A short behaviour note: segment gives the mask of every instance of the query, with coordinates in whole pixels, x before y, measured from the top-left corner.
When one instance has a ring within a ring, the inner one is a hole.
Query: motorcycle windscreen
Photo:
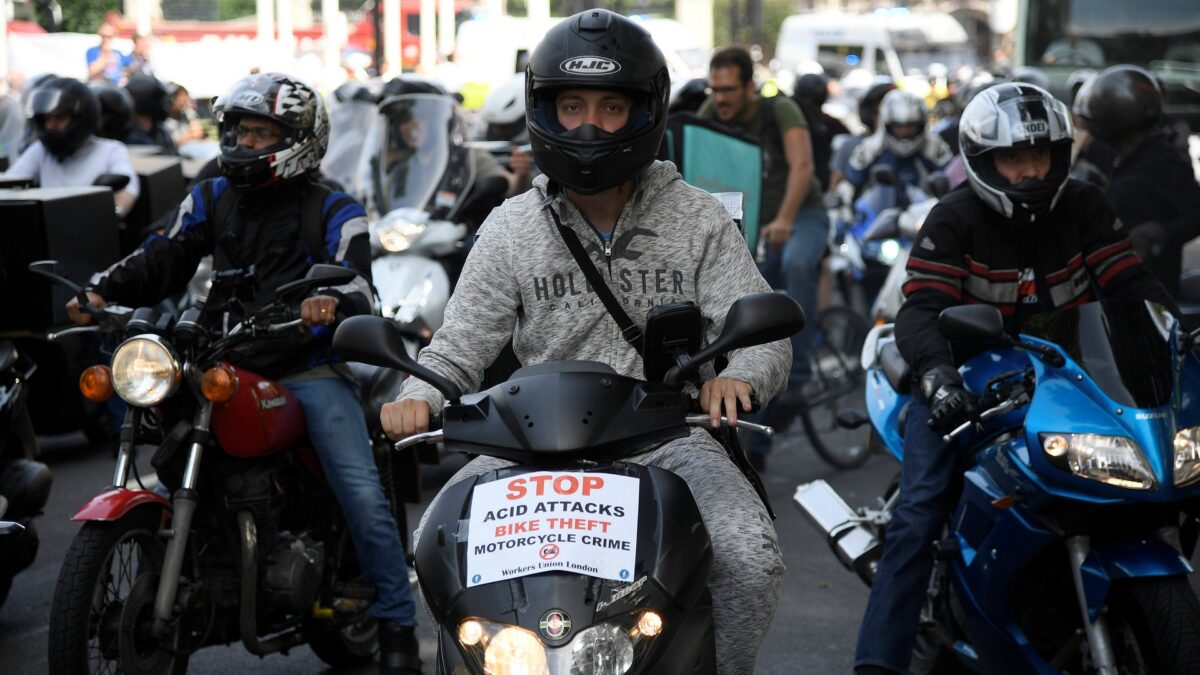
[[[453,138],[452,133],[458,130],[454,101],[444,96],[421,94],[393,97],[381,103],[368,143],[374,154],[370,161],[373,186],[381,213],[403,208],[424,209],[435,195],[450,159],[453,145],[461,145],[462,139]]]
[[[365,185],[361,182],[364,176],[369,177],[369,172],[364,174],[363,167],[364,150],[368,148],[367,137],[376,114],[375,105],[369,102],[354,100],[330,106],[330,135],[329,146],[321,164],[321,173],[338,182],[352,195],[361,196]]]
[[[669,122],[667,136],[664,141],[668,149],[667,156],[677,161],[678,168],[688,183],[712,193],[742,193],[743,229],[751,252],[756,251],[762,195],[762,154],[760,146],[750,140],[722,130],[716,123],[693,116],[680,116],[673,124]]]
[[[1026,320],[1021,332],[1059,345],[1091,377],[1107,396],[1119,405],[1135,408],[1156,408],[1168,403],[1172,389],[1173,354],[1170,339],[1173,318],[1165,308],[1148,302],[1128,300],[1113,300],[1085,304],[1078,307],[1034,315]]]

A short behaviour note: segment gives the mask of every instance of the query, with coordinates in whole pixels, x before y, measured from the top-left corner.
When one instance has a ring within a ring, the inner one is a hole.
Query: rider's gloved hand
[[[926,372],[921,379],[921,393],[928,403],[931,411],[929,426],[933,429],[947,432],[968,419],[975,413],[978,396],[966,390],[957,369],[947,366],[938,366]]]
[[[92,318],[91,314],[84,312],[77,298],[73,296],[66,306],[67,313],[70,320],[77,325],[81,326],[86,325],[92,322]],[[86,293],[88,304],[97,308],[103,308],[107,306],[105,299],[97,293],[89,290]]]

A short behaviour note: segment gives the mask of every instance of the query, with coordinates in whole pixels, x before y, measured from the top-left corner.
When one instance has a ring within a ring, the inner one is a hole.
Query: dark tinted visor
[[[26,116],[30,118],[39,115],[46,115],[55,112],[63,100],[63,91],[56,88],[47,88],[43,87],[35,90],[30,96],[26,105]]]

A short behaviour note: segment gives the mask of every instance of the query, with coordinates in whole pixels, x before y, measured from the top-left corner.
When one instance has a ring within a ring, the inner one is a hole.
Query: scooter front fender
[[[1142,538],[1099,543],[1095,542],[1081,568],[1085,595],[1090,619],[1094,622],[1100,615],[1112,583],[1124,579],[1191,574],[1193,567],[1174,547],[1153,536]]]
[[[122,488],[116,488],[91,498],[73,515],[72,520],[77,522],[92,521],[110,521],[117,520],[136,508],[149,504],[155,505],[161,508],[168,514],[171,510],[171,505],[169,501],[160,495],[148,490],[133,490]]]

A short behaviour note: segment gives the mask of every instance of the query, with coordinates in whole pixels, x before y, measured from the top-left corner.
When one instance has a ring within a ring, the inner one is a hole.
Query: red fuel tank
[[[307,435],[303,409],[298,399],[282,385],[259,376],[249,371],[224,364],[237,378],[238,386],[236,394],[228,401],[214,406],[212,417],[212,429],[224,452],[237,457],[248,458],[272,454],[305,444]]]

